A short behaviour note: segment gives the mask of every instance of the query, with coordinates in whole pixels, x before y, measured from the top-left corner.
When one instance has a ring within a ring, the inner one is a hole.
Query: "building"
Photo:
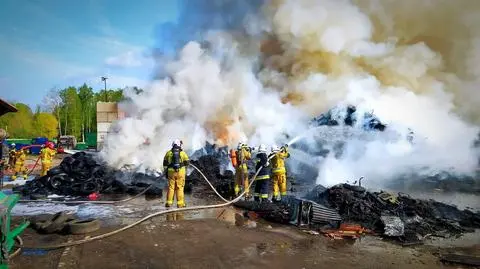
[[[98,151],[102,149],[105,139],[109,132],[110,132],[110,128],[113,122],[114,122],[125,117],[125,113],[119,109],[118,103],[114,102],[98,102],[96,107],[97,113],[96,112],[97,120],[97,149]]]
[[[0,116],[1,116],[7,113],[12,112],[16,112],[18,111],[17,108],[7,102],[2,99],[0,99]]]

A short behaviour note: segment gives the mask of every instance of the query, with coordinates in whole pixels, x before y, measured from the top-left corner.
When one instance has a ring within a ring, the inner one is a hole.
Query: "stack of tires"
[[[107,193],[110,192],[114,193],[127,191],[125,185],[120,181],[115,179],[118,172],[98,163],[93,157],[93,156],[84,152],[80,152],[64,158],[60,165],[49,170],[46,176],[39,178],[39,181],[51,192],[63,195],[78,195],[82,196],[97,192]]]

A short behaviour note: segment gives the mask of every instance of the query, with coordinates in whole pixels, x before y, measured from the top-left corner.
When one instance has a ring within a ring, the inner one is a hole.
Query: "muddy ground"
[[[25,249],[22,254],[12,259],[10,265],[10,269],[28,268],[43,269],[58,268],[81,269],[100,268],[104,269],[165,268],[340,268],[370,269],[379,268],[385,269],[392,268],[468,268],[452,265],[445,265],[439,261],[440,255],[447,253],[462,253],[480,256],[480,231],[455,239],[431,239],[425,245],[410,247],[403,247],[374,236],[368,236],[356,241],[332,240],[320,235],[311,235],[292,226],[281,226],[259,220],[247,220],[238,216],[244,212],[229,206],[229,208],[172,214],[154,218],[121,233],[108,238],[73,247],[48,251]],[[17,204],[13,211],[14,223],[33,216],[53,213],[66,210],[80,218],[98,217],[102,222],[102,229],[90,235],[96,235],[110,231],[134,222],[143,216],[165,209],[163,199],[147,199],[140,197],[126,204],[115,205],[92,205],[68,206],[45,204]],[[51,245],[85,238],[86,236],[40,235],[29,227],[22,236],[25,246]],[[216,202],[202,200],[200,194],[186,197],[189,206]],[[39,173],[38,168],[32,174]],[[58,156],[57,163],[63,156]]]
[[[356,241],[332,240],[320,235],[311,235],[292,226],[281,226],[259,220],[251,221],[239,217],[240,210],[231,207],[200,212],[185,212],[154,218],[121,233],[105,239],[69,248],[45,252],[40,252],[27,249],[11,261],[11,268],[36,268],[40,269],[55,268],[152,268],[330,268],[463,268],[456,266],[444,265],[438,260],[439,255],[452,252],[480,255],[480,232],[469,234],[459,239],[441,239],[430,241],[428,245],[412,247],[403,247],[372,236],[368,236]],[[22,237],[27,246],[49,245],[86,238],[84,236],[41,235],[29,228]],[[136,215],[126,215],[122,217],[115,217],[116,223],[103,218],[103,228],[92,235],[104,233],[137,220]],[[162,200],[150,200],[147,204],[154,205]],[[151,212],[151,207],[144,207],[145,215]],[[139,197],[137,203],[141,204],[146,201]]]

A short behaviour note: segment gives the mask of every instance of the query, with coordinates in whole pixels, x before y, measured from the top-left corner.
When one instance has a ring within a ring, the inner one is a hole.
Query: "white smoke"
[[[466,120],[465,116],[477,112],[458,105],[459,100],[467,100],[464,90],[460,96],[456,88],[460,80],[462,85],[471,85],[472,81],[463,81],[452,72],[446,73],[444,69],[445,62],[441,54],[421,42],[406,44],[397,42],[395,36],[382,39],[374,38],[377,25],[365,11],[365,7],[360,8],[346,0],[278,0],[265,5],[265,17],[249,21],[248,30],[256,36],[263,31],[277,39],[281,52],[266,59],[259,57],[256,39],[224,32],[213,32],[206,37],[210,42],[209,50],[205,50],[196,42],[190,42],[179,52],[179,60],[165,64],[169,79],[156,81],[140,95],[130,93],[131,102],[124,106],[130,117],[117,123],[117,133],[109,135],[102,156],[111,164],[117,166],[127,163],[141,163],[148,167],[160,168],[164,153],[174,138],[182,139],[187,150],[194,150],[203,146],[205,141],[223,143],[232,145],[246,138],[250,144],[286,143],[282,135],[309,137],[306,124],[308,119],[338,105],[351,104],[357,106],[357,115],[372,111],[380,120],[388,125],[386,132],[366,134],[357,130],[347,136],[344,127],[332,133],[322,130],[320,135],[325,147],[331,147],[336,140],[347,142],[340,158],[332,153],[318,163],[319,171],[317,182],[329,185],[363,176],[373,185],[396,176],[409,173],[432,174],[444,171],[461,174],[473,174],[478,164],[478,152],[471,147],[480,129]],[[415,132],[415,141],[412,145],[406,139],[409,127]],[[260,60],[268,64],[259,73],[254,72]],[[148,137],[150,145],[143,144]],[[291,96],[302,96],[298,100]],[[479,74],[473,74],[475,80]]]

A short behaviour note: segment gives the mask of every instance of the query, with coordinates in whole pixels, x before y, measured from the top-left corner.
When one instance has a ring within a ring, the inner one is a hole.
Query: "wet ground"
[[[11,260],[10,269],[33,268],[39,269],[56,268],[82,269],[100,268],[104,269],[115,268],[272,268],[353,268],[358,269],[387,268],[467,268],[442,264],[439,260],[439,256],[446,253],[462,253],[480,256],[480,231],[465,235],[460,238],[431,238],[423,246],[403,247],[376,237],[368,236],[356,241],[342,240],[332,240],[320,235],[313,235],[292,226],[282,226],[256,219],[246,219],[240,216],[243,212],[231,206],[215,209],[168,214],[150,219],[132,228],[111,237],[81,245],[50,251],[24,249],[23,253]],[[164,210],[164,200],[160,198],[148,199],[142,196],[126,203],[114,205],[97,205],[93,204],[71,205],[51,204],[42,202],[36,203],[19,203],[13,208],[14,223],[39,215],[52,214],[61,211],[67,211],[82,219],[95,217],[101,220],[102,228],[89,236],[41,235],[29,228],[22,235],[25,246],[52,245],[86,238],[107,232],[132,223],[149,214]],[[413,194],[425,198],[432,198],[466,207],[479,207],[478,197],[458,194],[448,196],[438,192]],[[219,202],[201,200],[197,190],[195,197],[187,196],[187,205],[214,204]],[[122,199],[127,196],[102,196],[101,199]]]
[[[231,206],[217,209],[171,214],[150,219],[128,230],[108,238],[69,248],[45,252],[26,249],[22,254],[12,260],[11,268],[197,268],[370,268],[461,268],[440,263],[438,257],[444,253],[457,252],[480,256],[480,232],[465,235],[461,238],[433,239],[423,246],[409,247],[402,247],[375,237],[369,236],[356,241],[332,240],[320,235],[312,235],[291,226],[281,226],[256,219],[250,220],[239,218],[240,211]],[[17,221],[24,217],[67,210],[82,218],[94,217],[102,219],[102,228],[92,235],[100,234],[131,223],[148,214],[164,210],[162,199],[147,200],[142,196],[125,204],[115,205],[92,205],[66,206],[46,204],[19,204],[13,209]],[[28,228],[23,237],[25,245],[49,245],[86,238],[83,236],[41,235]],[[195,205],[207,203],[188,195],[188,205]]]

